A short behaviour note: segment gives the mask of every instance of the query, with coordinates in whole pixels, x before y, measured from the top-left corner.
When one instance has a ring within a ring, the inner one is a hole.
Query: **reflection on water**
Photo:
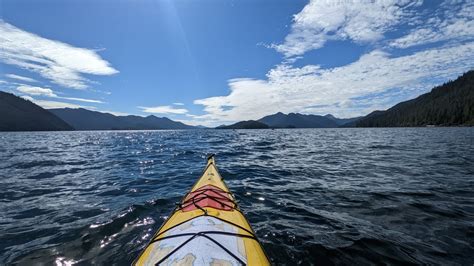
[[[347,129],[225,130],[119,132],[70,132],[0,133],[0,264],[17,262],[26,264],[37,263],[68,265],[76,263],[89,264],[129,264],[167,217],[174,206],[199,176],[205,164],[205,153],[216,153],[218,166],[273,261],[278,264],[369,264],[381,262],[393,264],[473,264],[474,254],[474,128],[419,128],[415,129]]]

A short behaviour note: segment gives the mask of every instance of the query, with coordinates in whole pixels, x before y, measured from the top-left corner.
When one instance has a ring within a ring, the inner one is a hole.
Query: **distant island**
[[[224,125],[217,127],[217,129],[255,129],[278,128],[336,128],[344,125],[348,123],[352,123],[360,119],[360,117],[345,119],[339,119],[330,114],[324,116],[316,115],[309,115],[297,113],[292,113],[286,114],[279,112],[278,113],[264,117],[258,120],[254,120],[242,121],[228,126]]]
[[[284,114],[280,112],[255,120],[240,121],[234,124],[220,126],[216,129],[255,129],[278,128],[326,128],[349,127],[405,127],[428,126],[474,126],[474,71],[469,71],[455,80],[434,88],[429,92],[414,99],[402,102],[384,111],[375,111],[363,117],[339,119],[330,114],[322,116],[294,113]],[[44,131],[67,130],[147,130],[170,129],[195,129],[204,128],[200,126],[192,126],[164,117],[157,117],[153,115],[145,117],[132,115],[124,116],[116,116],[112,114],[93,111],[81,108],[76,109],[66,108],[47,110],[29,101],[10,93],[0,91],[0,131]]]
[[[329,114],[324,116],[316,115],[309,115],[294,113],[284,114],[280,112],[272,115],[266,116],[258,120],[258,121],[267,125],[272,128],[335,128],[345,124],[351,122],[358,120],[360,118],[340,119],[335,117]]]

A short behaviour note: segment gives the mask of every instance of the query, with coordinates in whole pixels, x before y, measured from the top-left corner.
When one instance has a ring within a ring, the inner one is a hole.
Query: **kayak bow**
[[[266,256],[262,247],[247,220],[237,205],[234,197],[225,184],[217,169],[212,154],[208,159],[207,165],[201,177],[178,205],[170,216],[153,237],[134,263],[136,265],[217,265],[221,266],[234,265],[269,265],[269,261]]]

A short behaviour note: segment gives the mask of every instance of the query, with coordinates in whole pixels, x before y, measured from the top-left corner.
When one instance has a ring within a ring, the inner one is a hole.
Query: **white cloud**
[[[290,34],[286,36],[285,40],[282,44],[270,46],[287,57],[292,57],[302,55],[308,51],[321,48],[329,40],[350,40],[359,43],[373,42],[383,38],[385,32],[392,30],[394,26],[398,24],[403,20],[407,20],[413,13],[413,8],[421,4],[422,0],[375,0],[371,1],[363,0],[347,0],[343,1],[325,0],[312,0],[305,6],[302,11],[294,16]]]
[[[34,99],[33,97],[29,96],[22,96],[22,98],[26,99],[46,109],[63,108],[79,108],[92,109],[92,110],[96,109],[95,107],[91,106],[85,106],[74,104],[64,102],[54,101],[42,100]]]
[[[400,57],[394,57],[390,54],[377,50],[362,56],[355,62],[344,66],[327,69],[322,69],[314,64],[298,68],[287,65],[280,65],[269,71],[266,80],[248,79],[234,79],[229,81],[229,86],[231,91],[229,95],[196,100],[195,104],[204,105],[205,114],[194,119],[206,119],[215,124],[251,119],[256,119],[280,111],[284,112],[329,113],[342,117],[349,117],[359,115],[364,115],[375,109],[385,108],[400,100],[420,94],[430,88],[434,81],[442,82],[455,77],[471,68],[474,61],[474,42],[456,46],[435,48]],[[396,95],[387,95],[392,89]],[[383,98],[378,94],[386,94]]]
[[[406,35],[394,40],[390,41],[390,46],[398,48],[404,48],[443,41],[462,40],[470,40],[474,39],[474,2],[464,2],[461,6],[459,3],[455,4],[451,4],[441,5],[439,13],[435,17],[431,17],[419,27],[414,28]]]
[[[100,104],[104,103],[104,102],[100,100],[90,99],[81,98],[69,97],[57,97],[57,98],[69,100],[82,102],[91,103],[102,103]]]
[[[54,91],[48,88],[44,88],[40,87],[25,85],[21,85],[17,87],[17,90],[23,93],[35,96],[41,96],[55,98],[68,100],[84,102],[91,103],[103,103],[105,102],[99,100],[89,99],[70,97],[61,97],[54,93]]]
[[[133,114],[122,112],[113,111],[105,110],[96,110],[104,113],[109,113],[114,115],[117,116],[128,116]]]
[[[11,79],[14,79],[25,82],[29,82],[34,83],[38,81],[36,80],[31,78],[18,75],[14,74],[6,74],[5,76]]]
[[[36,87],[24,85],[20,85],[22,86],[17,87],[17,90],[24,93],[31,95],[40,96],[53,97],[57,97],[57,96],[51,89],[47,88]]]
[[[185,104],[180,102],[176,102],[172,104],[175,105],[182,106]]]
[[[141,106],[137,107],[143,110],[141,111],[147,113],[168,114],[185,114],[189,111],[187,109],[181,108],[176,108],[172,106],[166,105],[168,106],[145,107],[139,107]]]
[[[99,56],[96,51],[88,49],[75,47],[59,41],[51,40],[42,37],[22,30],[12,25],[0,20],[0,60],[7,64],[9,64],[38,73],[43,77],[50,80],[54,83],[65,87],[77,89],[83,89],[87,88],[90,81],[83,77],[82,74],[105,75],[111,75],[119,72],[109,65],[110,64]]]

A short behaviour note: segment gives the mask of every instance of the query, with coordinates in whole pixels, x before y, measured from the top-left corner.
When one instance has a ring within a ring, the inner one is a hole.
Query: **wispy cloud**
[[[138,108],[142,109],[142,112],[148,113],[167,114],[185,114],[189,111],[186,109],[182,108],[178,108],[168,105],[164,106],[148,107],[143,107],[139,106]]]
[[[176,102],[172,104],[175,105],[182,106],[185,104],[180,102]]]
[[[17,87],[17,90],[24,93],[31,95],[38,96],[57,97],[57,96],[52,90],[48,88],[44,88],[31,86],[22,85],[22,86]]]
[[[44,38],[35,34],[24,31],[12,25],[0,20],[0,61],[12,65],[35,72],[54,83],[65,87],[77,89],[83,89],[87,88],[90,81],[82,76],[83,74],[104,75],[110,75],[118,73],[108,62],[100,57],[96,51],[88,49],[75,47],[71,45],[58,41]]]
[[[18,75],[14,74],[6,74],[5,76],[11,79],[19,80],[19,81],[35,83],[38,81],[36,80],[31,78]]]
[[[372,1],[362,0],[335,1],[333,0],[312,0],[303,9],[303,10],[294,16],[290,34],[286,36],[285,41],[281,44],[274,44],[270,46],[287,57],[292,57],[302,55],[308,51],[321,48],[329,40],[350,40],[359,43],[374,42],[383,38],[385,32],[392,30],[395,25],[399,24],[401,20],[406,20],[414,13],[413,8],[418,6],[423,2],[420,0],[403,0],[399,1],[385,0],[376,0]]]
[[[99,100],[89,99],[70,97],[66,97],[58,96],[52,89],[33,86],[23,85],[21,85],[17,87],[17,91],[19,91],[26,94],[36,96],[41,96],[54,98],[63,99],[67,100],[84,102],[91,103],[103,103],[105,102]]]
[[[100,103],[100,104],[104,103],[104,102],[100,100],[90,99],[81,98],[71,97],[57,97],[57,98],[69,100],[74,101],[76,101],[90,103]]]
[[[91,106],[86,106],[68,103],[65,102],[55,101],[42,100],[36,99],[30,96],[22,96],[22,98],[26,99],[46,109],[63,108],[81,108],[92,109],[92,110],[96,109],[95,107]]]
[[[428,14],[423,14],[418,9],[421,5],[423,0],[403,0],[399,1],[385,0],[368,1],[364,0],[347,0],[343,1],[323,0],[312,0],[299,13],[294,16],[291,32],[286,37],[283,43],[268,46],[287,56],[286,63],[292,63],[308,51],[324,47],[326,42],[332,40],[347,40],[359,43],[388,42],[389,46],[397,48],[407,48],[413,46],[449,40],[465,40],[474,38],[474,2],[463,0],[446,1],[439,3],[432,3],[438,6]],[[402,31],[407,30],[406,34],[394,40],[385,40],[386,32]]]
[[[95,110],[97,111],[105,113],[109,113],[114,115],[117,116],[128,116],[133,114],[122,112],[113,111],[107,110]]]
[[[458,0],[458,5],[456,5],[445,3],[441,5],[435,16],[431,16],[419,26],[412,29],[408,34],[394,40],[390,41],[389,45],[396,48],[406,48],[414,46],[421,45],[450,40],[451,41],[474,40],[474,2],[471,1],[462,3]]]

